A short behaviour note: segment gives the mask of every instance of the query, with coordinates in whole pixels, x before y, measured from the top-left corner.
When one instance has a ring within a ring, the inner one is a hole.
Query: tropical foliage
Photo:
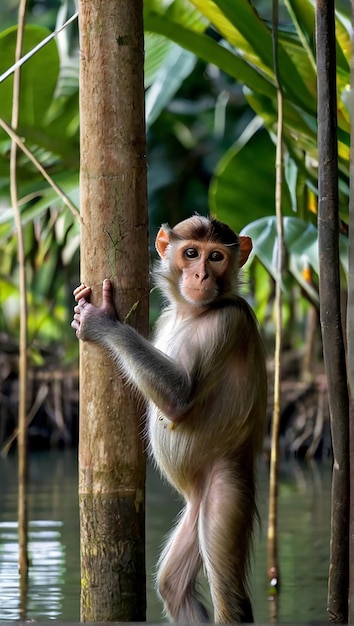
[[[274,216],[275,154],[277,107],[271,17],[260,12],[245,0],[145,0],[146,56],[146,113],[149,153],[149,198],[152,230],[162,221],[175,221],[194,211],[207,212],[208,208],[239,231],[243,229],[253,237],[256,260],[272,276],[276,243]],[[318,265],[316,218],[317,205],[316,70],[314,0],[286,0],[279,31],[280,78],[285,101],[284,122],[284,145],[285,149],[283,203],[289,261],[289,277],[295,278],[312,302],[316,302]],[[68,321],[71,305],[70,291],[78,279],[79,223],[27,157],[20,153],[18,165],[18,184],[25,235],[30,284],[30,329],[32,342],[69,339]],[[19,136],[75,205],[79,206],[79,128],[77,32],[71,25],[22,66]],[[18,321],[16,239],[9,197],[9,137],[0,129],[0,330],[15,335]],[[349,163],[349,116],[346,104],[349,92],[350,22],[350,1],[337,2],[337,53],[340,211],[343,229],[341,263],[346,273]],[[16,29],[15,25],[0,32],[0,117],[10,124],[12,101],[12,77],[1,78],[13,63]],[[26,27],[24,53],[34,48],[48,33],[46,26],[30,24]],[[255,270],[257,298],[268,298],[271,288],[263,289],[264,271]],[[63,2],[57,15],[57,27],[75,10],[72,4]],[[284,281],[285,290],[294,282]],[[308,267],[313,277],[308,281]]]
[[[273,276],[276,238],[274,210],[276,121],[277,117],[277,102],[271,22],[260,15],[248,0],[241,0],[236,3],[229,0],[177,0],[167,3],[162,1],[146,2],[146,28],[170,39],[206,61],[213,64],[242,84],[245,97],[255,114],[247,126],[221,158],[214,171],[209,190],[209,203],[211,210],[234,226],[238,231],[251,222],[257,220],[243,231],[253,237],[257,257]],[[316,230],[317,190],[316,54],[315,45],[315,0],[284,0],[288,13],[278,31],[279,71],[284,100],[284,134],[285,154],[282,210],[286,219],[286,241],[289,254],[289,270],[314,301],[318,299],[312,283],[304,278],[304,271],[310,266],[318,276],[317,234]],[[350,122],[348,110],[351,16],[351,4],[345,1],[337,4],[336,26],[337,47],[339,168],[340,213],[344,233],[348,219]],[[341,242],[341,261],[343,269],[347,272],[347,238],[343,236]],[[164,84],[160,82],[161,98],[164,93]]]
[[[19,152],[17,183],[24,229],[29,287],[29,334],[34,356],[40,356],[36,346],[51,341],[66,345],[68,314],[68,293],[77,281],[79,230],[78,220],[70,210],[64,210],[62,201],[28,157]],[[69,54],[70,44],[70,31],[59,35],[59,41],[51,41],[24,64],[21,75],[20,118],[18,133],[25,141],[25,145],[45,168],[48,173],[74,203],[78,205],[79,148],[78,67],[77,54]],[[18,291],[18,271],[16,259],[16,234],[14,230],[14,220],[9,198],[9,150],[10,140],[5,131],[0,130],[0,280],[1,306],[0,329],[11,336],[16,336],[19,312]],[[0,72],[1,76],[13,65],[17,27],[13,26],[0,33]],[[11,119],[13,79],[11,75],[0,83],[0,117],[9,124]],[[31,24],[25,28],[23,55],[32,49],[49,35],[48,28]],[[64,16],[59,15],[57,19],[62,20]]]

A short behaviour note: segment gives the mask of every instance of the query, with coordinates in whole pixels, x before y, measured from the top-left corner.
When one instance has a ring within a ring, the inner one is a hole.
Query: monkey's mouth
[[[218,295],[218,291],[215,287],[213,288],[189,287],[183,290],[183,296],[189,303],[199,305],[206,305],[212,302],[216,299]]]

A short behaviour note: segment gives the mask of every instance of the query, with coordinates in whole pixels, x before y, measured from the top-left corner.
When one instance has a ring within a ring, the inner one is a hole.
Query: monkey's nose
[[[206,272],[202,273],[196,273],[196,278],[202,282],[206,280],[209,276],[210,275]]]

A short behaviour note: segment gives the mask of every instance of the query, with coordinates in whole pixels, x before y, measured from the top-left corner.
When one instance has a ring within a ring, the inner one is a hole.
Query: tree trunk
[[[340,295],[338,189],[336,71],[334,0],[317,0],[316,25],[318,92],[319,205],[318,210],[320,315],[324,357],[328,383],[328,393],[334,461],[333,466],[330,559],[328,594],[328,610],[330,621],[346,623],[348,618],[349,541],[349,406],[345,353],[341,318]]]
[[[113,284],[117,311],[122,321],[131,310],[128,321],[146,336],[148,328],[148,237],[146,184],[146,153],[143,74],[143,13],[142,0],[80,0],[79,13],[81,65],[80,73],[82,259],[82,282],[92,287],[92,303],[100,305],[103,278],[110,278]],[[94,345],[82,344],[80,364],[81,391],[80,398],[79,491],[81,532],[81,621],[145,621],[145,467],[141,434],[142,405],[124,382],[109,355]]]
[[[354,104],[351,99],[350,104],[351,132],[350,153],[350,195],[349,218],[349,261],[348,284],[347,321],[347,350],[348,374],[350,397],[350,414],[349,418],[350,428],[350,504],[349,536],[350,538],[349,553],[349,623],[354,623]],[[352,37],[351,64],[351,88],[352,94],[354,89],[354,41]],[[354,28],[354,8],[352,5],[352,28]]]

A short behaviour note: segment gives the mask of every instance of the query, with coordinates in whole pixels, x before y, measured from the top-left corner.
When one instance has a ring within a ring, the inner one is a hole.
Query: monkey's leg
[[[222,460],[215,464],[210,472],[200,507],[199,528],[200,549],[205,566],[214,607],[214,615],[215,623],[253,623],[253,615],[247,587],[247,576],[248,562],[252,533],[253,521],[255,513],[254,494],[254,483],[252,474],[237,476],[237,471],[228,461]]]
[[[201,566],[201,560],[198,543],[197,530],[199,502],[192,505],[188,504],[179,523],[173,531],[159,559],[159,568],[157,578],[158,591],[164,603],[165,610],[171,621],[189,623],[208,622],[209,618],[206,610],[198,598],[196,587],[196,578]]]

